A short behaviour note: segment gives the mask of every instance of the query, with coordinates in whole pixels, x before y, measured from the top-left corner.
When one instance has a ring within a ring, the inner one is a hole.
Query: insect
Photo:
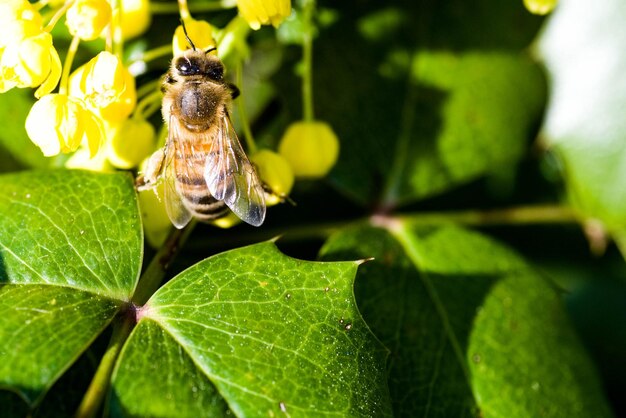
[[[174,57],[163,83],[162,115],[168,127],[168,138],[165,146],[150,157],[143,179],[138,181],[140,190],[154,187],[161,180],[164,184],[164,198],[167,214],[176,228],[183,228],[193,217],[207,221],[223,217],[231,211],[244,221],[257,227],[264,222],[266,210],[263,184],[240,144],[230,119],[228,110],[232,101],[239,93],[238,88],[224,80],[224,65],[215,55],[210,54],[215,48],[204,51],[197,49],[182,26],[191,48]]]

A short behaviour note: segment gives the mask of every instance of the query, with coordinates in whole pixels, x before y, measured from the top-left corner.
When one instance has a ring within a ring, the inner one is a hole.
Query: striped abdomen
[[[217,200],[211,195],[204,177],[204,170],[211,144],[203,141],[194,142],[190,141],[180,141],[178,145],[184,149],[177,149],[174,158],[174,162],[176,177],[176,187],[185,207],[190,211],[192,215],[200,220],[212,220],[220,218],[228,214],[229,210],[223,201]]]

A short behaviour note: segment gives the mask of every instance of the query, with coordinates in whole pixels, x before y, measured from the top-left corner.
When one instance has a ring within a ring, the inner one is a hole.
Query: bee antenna
[[[210,47],[212,48],[208,48],[205,52],[205,54],[207,54],[213,51],[217,50],[217,48],[215,47]]]
[[[196,50],[196,48],[194,44],[190,38],[187,32],[185,24],[183,19],[180,20],[183,30],[184,34],[187,40],[194,51]]]

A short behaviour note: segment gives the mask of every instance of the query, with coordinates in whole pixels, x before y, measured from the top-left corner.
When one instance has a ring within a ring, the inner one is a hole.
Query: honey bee
[[[266,211],[264,187],[242,147],[230,120],[229,109],[232,101],[239,93],[238,89],[224,80],[224,67],[220,59],[211,53],[215,48],[202,51],[195,47],[185,30],[185,34],[191,47],[174,58],[161,86],[164,96],[162,102],[162,114],[169,131],[166,145],[151,156],[138,190],[152,188],[161,180],[164,184],[164,198],[167,214],[176,228],[182,228],[194,217],[200,220],[209,221],[225,216],[230,210],[247,223],[258,227],[263,223]]]

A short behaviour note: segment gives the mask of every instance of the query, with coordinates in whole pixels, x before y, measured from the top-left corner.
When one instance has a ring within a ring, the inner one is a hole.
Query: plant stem
[[[128,67],[129,66],[136,62],[142,62],[146,63],[159,58],[173,54],[172,53],[172,44],[170,43],[146,51],[140,56],[134,59],[128,63]]]
[[[48,32],[52,31],[57,22],[61,19],[68,9],[73,5],[74,1],[68,1],[60,7],[54,14],[44,29],[44,31]],[[41,2],[41,7],[45,6],[47,2]]]
[[[141,277],[132,298],[132,302],[139,306],[144,305],[160,285],[165,275],[165,272],[196,225],[196,221],[192,220],[184,229],[178,229],[172,228],[172,231],[165,242],[155,255]]]
[[[117,318],[113,327],[113,331],[109,345],[87,390],[75,415],[76,418],[89,418],[95,416],[101,405],[110,383],[112,372],[118,357],[123,346],[135,324],[135,319],[133,315],[125,314]]]
[[[219,242],[219,246],[239,245],[243,242],[259,242],[280,236],[280,242],[299,241],[309,239],[325,239],[334,233],[350,225],[369,224],[375,227],[381,227],[387,229],[392,229],[406,222],[421,226],[438,226],[454,224],[478,227],[485,227],[501,225],[556,224],[579,224],[581,220],[575,211],[568,207],[553,205],[537,205],[488,210],[484,211],[476,210],[410,213],[386,216],[382,215],[314,224],[298,225],[268,229],[260,229],[248,234],[222,238]]]
[[[315,8],[315,0],[305,0],[303,3],[303,62],[302,85],[302,95],[303,117],[304,121],[309,122],[314,121],[313,100],[312,60],[314,24],[312,20]]]
[[[190,18],[191,16],[187,2],[187,0],[178,0],[178,7],[181,20],[185,21],[186,20]]]
[[[199,13],[224,10],[236,7],[236,1],[224,0],[222,1],[218,1],[192,5],[191,10],[195,13]],[[180,13],[178,4],[159,2],[151,2],[150,10],[153,15],[170,14],[176,14]]]
[[[80,40],[79,36],[74,36],[67,51],[65,60],[63,65],[62,74],[60,80],[59,89],[59,93],[64,94],[68,94],[69,80],[69,76],[74,58],[77,51]]]
[[[581,220],[575,211],[570,208],[565,206],[545,205],[538,205],[534,206],[523,206],[508,208],[486,210],[486,211],[473,210],[449,212],[401,214],[391,218],[403,222],[409,222],[421,225],[437,225],[453,223],[472,226],[517,225],[533,224],[556,223],[579,223]]]
[[[150,117],[152,113],[159,108],[163,97],[162,93],[158,90],[156,90],[142,98],[137,105],[133,113],[133,117],[139,119],[146,119]],[[148,108],[148,111],[145,110]]]
[[[248,153],[251,155],[255,154],[257,150],[257,147],[253,137],[248,118],[246,113],[245,106],[243,83],[243,60],[239,59],[236,68],[236,82],[240,89],[240,95],[238,99],[238,107],[241,125],[246,143]]]
[[[110,28],[112,36],[112,51],[121,61],[123,57],[123,36],[121,22],[121,0],[112,0],[111,4],[112,8],[112,14]]]

